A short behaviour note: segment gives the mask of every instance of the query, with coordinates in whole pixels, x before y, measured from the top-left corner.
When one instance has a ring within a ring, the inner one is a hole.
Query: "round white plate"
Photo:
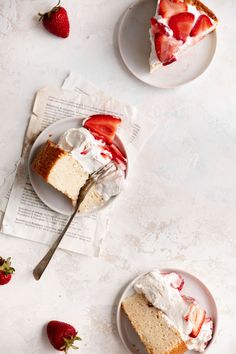
[[[31,169],[31,164],[37,153],[42,145],[49,139],[54,142],[57,143],[61,135],[66,131],[71,128],[78,128],[82,126],[83,119],[62,119],[46,128],[37,138],[34,143],[31,149],[28,160],[28,171],[30,180],[34,190],[43,203],[47,205],[51,209],[59,213],[66,215],[71,215],[74,209],[69,198],[68,198],[60,192],[47,183],[38,175]],[[115,136],[114,142],[126,157],[126,152],[124,147],[121,141],[118,136]],[[97,210],[103,208],[108,205],[116,197],[111,197],[102,207],[95,209]]]
[[[212,346],[215,336],[217,329],[218,316],[216,304],[213,297],[208,289],[199,279],[192,275],[184,271],[176,269],[161,269],[160,272],[175,272],[179,274],[183,277],[185,282],[184,287],[182,292],[186,295],[194,297],[205,310],[206,308],[207,315],[213,319],[214,323],[214,330],[213,337],[211,341],[205,351],[207,353],[208,348]],[[133,287],[136,282],[139,278],[146,273],[143,273],[130,282],[122,294],[120,300],[118,304],[117,313],[117,326],[119,334],[124,345],[129,352],[135,354],[147,354],[145,349],[138,336],[134,330],[127,317],[122,310],[121,305],[122,301],[126,298],[133,295],[134,291]],[[191,354],[196,353],[195,351],[187,351],[186,353]]]
[[[154,16],[156,8],[156,1],[152,0],[137,0],[127,9],[121,21],[118,34],[118,43],[122,59],[132,74],[145,83],[160,88],[172,88],[184,84],[193,80],[203,73],[212,61],[216,48],[217,37],[215,31],[204,38],[204,39],[184,53],[178,60],[170,65],[162,66],[152,73],[149,72],[149,58],[151,46],[149,35],[150,19]]]

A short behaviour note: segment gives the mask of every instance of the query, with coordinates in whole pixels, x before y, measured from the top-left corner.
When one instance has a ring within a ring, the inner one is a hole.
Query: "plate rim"
[[[43,204],[47,206],[49,209],[62,215],[68,216],[72,214],[64,213],[62,213],[59,209],[55,208],[52,207],[50,203],[45,202],[35,188],[32,176],[34,172],[32,171],[31,166],[33,155],[35,152],[36,146],[39,139],[46,133],[47,136],[47,131],[51,129],[53,127],[65,123],[63,122],[76,121],[81,121],[81,125],[83,123],[82,122],[87,116],[83,117],[73,118],[63,118],[51,124],[41,131],[36,138],[30,148],[26,161],[26,167],[30,182],[33,189],[36,194]],[[119,194],[113,197],[112,197],[103,205],[99,207],[94,210],[88,212],[78,213],[78,216],[88,216],[94,213],[102,210],[107,208],[121,193],[119,193]],[[128,156],[127,151],[121,139],[120,139],[118,134],[115,135],[122,147],[126,155],[127,159],[127,167],[125,180],[127,181],[129,168],[128,167],[129,163],[128,162]],[[73,209],[72,212],[73,214]]]
[[[143,2],[144,3],[148,1],[149,0],[135,0],[130,4],[124,12],[122,16],[119,24],[118,33],[118,45],[121,58],[126,67],[131,73],[132,75],[145,84],[154,88],[161,89],[172,89],[183,86],[191,82],[196,80],[199,77],[204,74],[206,70],[210,67],[214,58],[216,51],[218,42],[217,37],[217,33],[216,29],[208,35],[214,35],[214,50],[211,58],[208,64],[200,74],[195,76],[192,78],[182,83],[175,85],[156,85],[153,83],[147,81],[142,78],[136,74],[134,70],[128,65],[124,57],[122,49],[121,40],[122,35],[121,37],[122,28],[129,13],[136,6]]]
[[[121,305],[125,295],[128,290],[131,289],[134,284],[138,279],[144,275],[156,270],[160,271],[161,272],[174,272],[178,273],[186,274],[192,278],[198,283],[200,283],[201,286],[210,298],[214,308],[215,312],[214,327],[213,332],[213,336],[210,342],[210,343],[205,350],[204,353],[208,351],[208,349],[212,347],[212,346],[215,342],[217,336],[219,324],[219,314],[217,304],[211,292],[207,286],[198,277],[184,270],[177,268],[173,268],[169,267],[171,268],[154,268],[151,270],[140,274],[127,283],[124,288],[123,288],[120,296],[118,301],[116,313],[116,324],[119,336],[124,346],[128,351],[128,352],[133,354],[128,347],[123,337],[120,323],[121,321]],[[196,353],[195,351],[191,351],[189,352]]]

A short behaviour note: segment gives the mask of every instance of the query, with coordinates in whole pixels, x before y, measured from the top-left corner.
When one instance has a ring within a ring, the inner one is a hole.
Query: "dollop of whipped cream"
[[[183,318],[188,314],[190,305],[181,295],[180,291],[171,285],[177,282],[179,277],[177,273],[170,273],[163,276],[160,272],[156,270],[145,275],[138,279],[134,286],[136,292],[144,295],[151,304],[162,311],[166,316],[169,325],[177,329],[182,339],[186,344],[189,350],[194,350],[198,352],[203,352],[207,344],[212,337],[213,326],[213,322],[209,319],[203,323],[202,327],[197,337],[193,338],[189,336],[193,328],[193,324],[189,321],[187,321]]]
[[[86,128],[82,127],[80,128],[72,128],[66,131],[60,138],[58,144],[59,147],[68,152],[80,163],[86,172],[90,174],[111,161],[112,157],[111,153],[105,149],[105,143],[101,140],[95,139],[93,135]],[[120,193],[124,187],[125,181],[125,175],[123,170],[117,165],[117,170],[111,173],[98,184],[97,187],[98,192],[102,195],[104,201],[106,201],[112,197]]]
[[[58,144],[62,149],[68,152],[81,164],[85,171],[90,174],[94,172],[94,171],[110,162],[112,157],[108,151],[104,149],[105,143],[100,140],[96,140],[93,136],[87,129],[82,127],[83,128],[74,128],[70,129],[63,134],[60,138]]]

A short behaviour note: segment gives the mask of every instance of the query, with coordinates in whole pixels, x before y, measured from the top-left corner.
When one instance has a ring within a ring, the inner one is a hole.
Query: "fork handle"
[[[98,172],[100,172],[101,173],[104,168],[110,164],[107,164],[107,165],[99,170],[92,174],[85,184],[81,189],[79,193],[74,211],[70,217],[66,225],[62,231],[59,236],[54,242],[47,253],[46,254],[34,269],[33,271],[34,279],[39,280],[49,263],[64,236],[72,221],[75,215],[77,214],[79,207],[83,201],[85,197],[88,192],[97,181],[99,176]],[[108,171],[106,168],[106,172]],[[110,165],[109,170],[111,167]]]
[[[34,278],[37,280],[39,280],[54,254],[59,245],[62,240],[74,217],[77,212],[78,208],[76,208],[72,215],[70,217],[66,225],[59,236],[54,242],[47,253],[46,254],[38,264],[33,271]]]
[[[41,277],[46,268],[54,254],[64,236],[72,221],[75,215],[77,214],[79,207],[83,201],[88,190],[93,186],[94,182],[93,178],[92,180],[88,180],[81,190],[78,197],[74,211],[70,217],[66,225],[58,237],[54,242],[47,253],[46,254],[34,269],[33,272],[34,278],[38,281]]]

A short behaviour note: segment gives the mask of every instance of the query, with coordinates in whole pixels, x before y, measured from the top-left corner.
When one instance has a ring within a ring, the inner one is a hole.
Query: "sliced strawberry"
[[[117,129],[121,122],[121,119],[117,117],[111,116],[113,115],[99,114],[98,114],[90,116],[87,120],[84,121],[83,126],[88,129],[91,133],[95,133],[99,135],[100,135],[101,139],[110,144],[113,140],[116,133]]]
[[[198,308],[196,312],[195,313],[194,318],[195,320],[193,329],[191,333],[190,334],[191,337],[196,338],[198,335],[201,329],[205,319],[206,313],[204,309]]]
[[[94,138],[97,140],[101,140],[102,138],[100,137],[102,136],[92,131],[89,132],[94,136]]]
[[[191,304],[188,312],[185,316],[184,318],[186,321],[190,321],[193,325],[193,327],[192,331],[189,335],[191,336],[189,337],[195,338],[197,337],[201,329],[206,317],[206,311],[197,305],[193,304]]]
[[[163,66],[166,66],[176,61],[177,60],[176,57],[172,57],[171,59],[163,63]]]
[[[173,288],[178,289],[180,291],[181,291],[184,285],[184,280],[182,276],[176,273],[172,273],[162,272],[164,273],[160,273],[164,276],[169,276],[167,275],[172,274],[172,278],[174,274],[175,275],[175,279],[173,280],[172,281],[170,284]]]
[[[152,17],[150,21],[152,33],[154,36],[157,32],[158,34],[158,23],[156,19],[157,18]]]
[[[164,25],[164,24],[157,21],[156,18],[152,17],[150,21],[151,21],[151,27],[153,36],[154,35],[158,33],[160,33],[164,34],[169,35],[168,31],[167,30],[167,26]]]
[[[187,321],[189,321],[194,312],[196,307],[195,304],[191,303],[189,307],[188,313],[184,316],[184,319]]]
[[[90,150],[86,149],[82,151],[81,154],[82,155],[86,155],[89,151]]]
[[[177,290],[181,291],[184,285],[184,280],[181,275],[177,274],[178,277],[175,282],[172,282],[171,285],[173,287],[176,289],[179,289]]]
[[[185,302],[189,304],[193,304],[197,305],[197,301],[192,297],[184,295],[181,295],[181,296]]]
[[[125,157],[117,146],[113,144],[112,144],[108,146],[109,150],[112,155],[113,160],[118,164],[120,165],[123,170],[126,170],[127,160],[127,158]]]
[[[190,34],[190,36],[195,37],[193,36],[201,35],[199,34],[203,33],[213,26],[213,25],[209,17],[208,16],[203,14],[199,16]]]
[[[165,18],[168,18],[179,13],[183,12],[187,12],[188,9],[187,4],[186,5],[183,1],[169,0],[160,0],[159,9],[159,15],[160,15]]]
[[[171,38],[164,34],[159,33],[155,35],[155,46],[156,52],[158,59],[164,64],[162,65],[167,65],[176,60],[174,55],[178,50],[181,44],[182,43],[178,41],[174,38]]]
[[[171,17],[168,23],[170,28],[172,29],[174,37],[179,40],[181,40],[185,42],[190,33],[192,29],[195,17],[192,13],[186,12],[184,13],[180,13],[176,15]]]

